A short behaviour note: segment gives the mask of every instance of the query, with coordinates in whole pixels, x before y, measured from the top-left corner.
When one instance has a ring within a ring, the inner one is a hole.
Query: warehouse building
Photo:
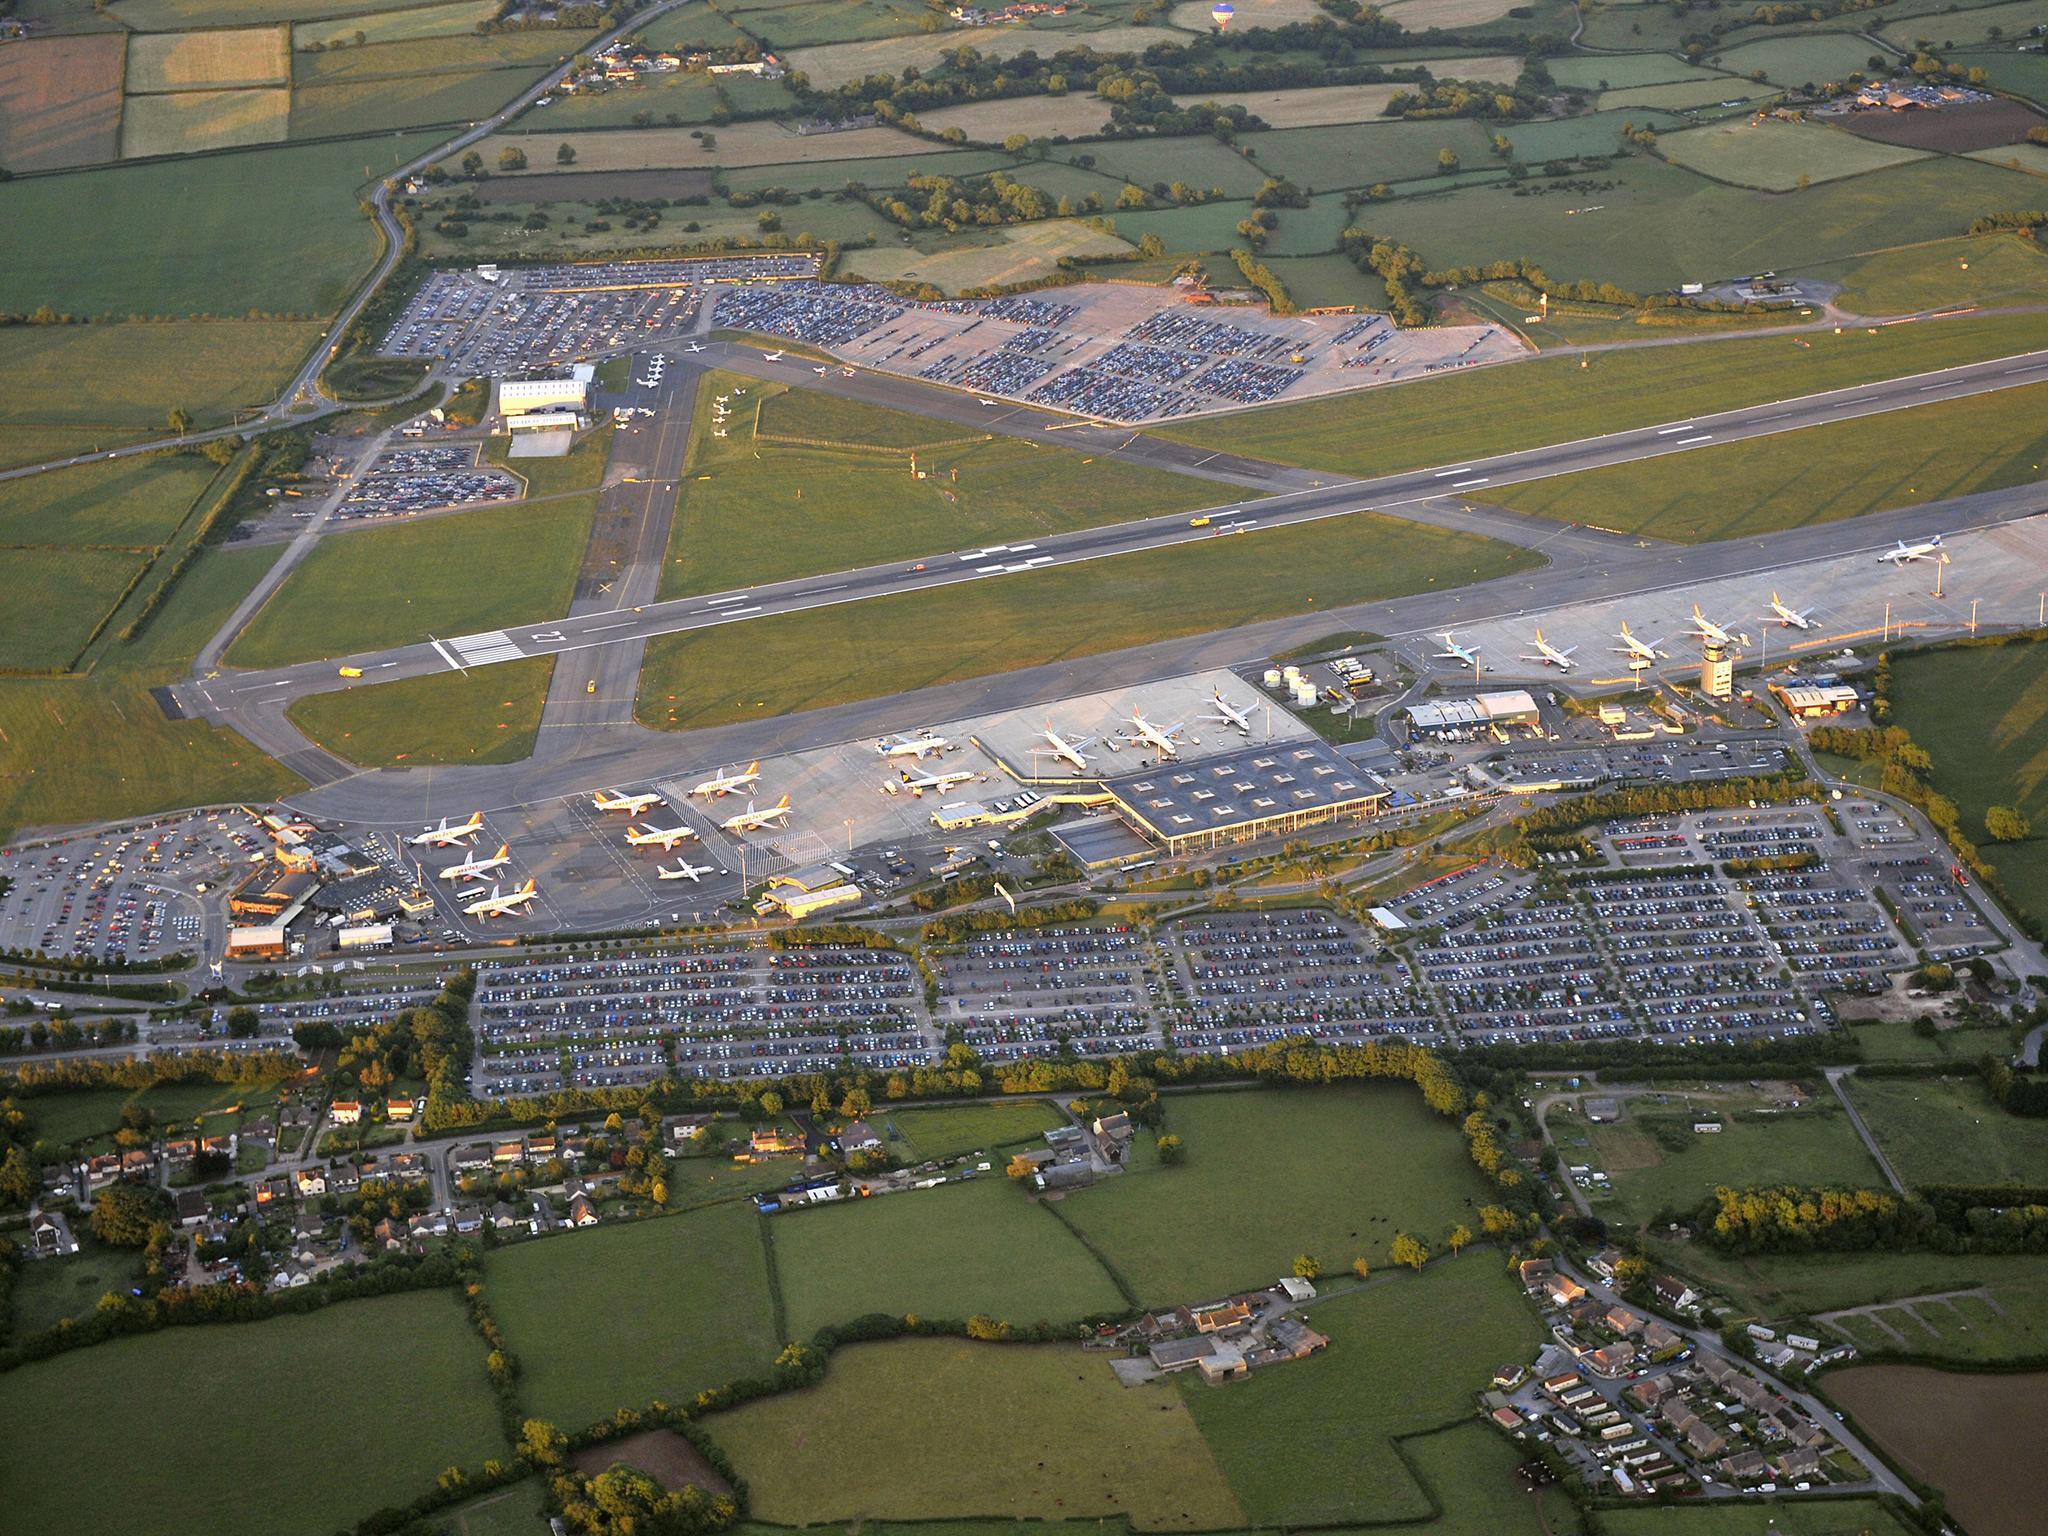
[[[1105,783],[1115,809],[1139,831],[1158,842],[1169,855],[1190,854],[1377,814],[1392,792],[1322,741],[1257,744],[1191,763],[1171,762]]]
[[[580,413],[586,406],[587,385],[572,377],[502,380],[498,385],[498,412],[511,426],[521,425],[521,418]]]
[[[1419,734],[1474,733],[1497,727],[1520,726],[1533,729],[1541,724],[1540,710],[1534,698],[1526,689],[1484,693],[1468,698],[1447,699],[1411,706],[1407,711],[1411,727]]]
[[[1770,682],[1769,690],[1795,719],[1822,718],[1847,713],[1857,708],[1861,701],[1859,693],[1851,686],[1835,682],[1819,683],[1788,676]]]

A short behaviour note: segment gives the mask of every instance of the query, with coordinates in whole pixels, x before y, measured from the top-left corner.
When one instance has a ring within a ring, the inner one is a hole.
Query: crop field
[[[1662,462],[1648,461],[1508,487],[1492,499],[1517,510],[1570,521],[1584,521],[1684,542],[1698,542],[1860,516],[1868,513],[2033,482],[2048,451],[2048,385],[2039,385],[1687,452]]]
[[[929,282],[950,293],[977,286],[1010,286],[1051,276],[1058,272],[1060,257],[1097,257],[1129,250],[1128,242],[1077,220],[1056,219],[1005,227],[993,232],[998,237],[985,244],[950,245],[931,254],[900,246],[850,253],[843,260],[848,271],[880,281],[903,279]]]
[[[118,154],[124,46],[120,33],[41,38],[11,43],[0,51],[0,164],[15,172],[47,170],[113,160]]]
[[[235,410],[268,403],[321,336],[321,326],[313,322],[221,320],[217,321],[122,322],[71,326],[0,326],[0,372],[13,386],[0,401],[0,426],[82,427],[163,429],[168,410],[182,406],[199,426],[227,421]]]
[[[452,3],[426,5],[296,24],[291,30],[291,46],[303,50],[310,45],[351,47],[413,41],[446,35],[474,34],[478,23],[496,19],[501,8],[494,0],[456,0]]]
[[[1249,1520],[1257,1526],[1316,1526],[1425,1520],[1433,1513],[1426,1494],[1396,1450],[1393,1439],[1470,1420],[1472,1398],[1504,1361],[1526,1360],[1543,1338],[1537,1319],[1495,1251],[1484,1249],[1435,1261],[1418,1276],[1401,1272],[1312,1305],[1303,1317],[1331,1341],[1328,1348],[1305,1360],[1258,1373],[1219,1392],[1189,1381],[1182,1393]]]
[[[596,496],[590,494],[543,504],[479,511],[397,527],[345,532],[325,539],[257,613],[226,655],[230,665],[253,667],[280,665],[420,641],[432,633],[459,634],[566,612],[590,529]],[[488,582],[475,579],[481,569],[489,570]],[[336,602],[337,593],[351,594],[348,602]]]
[[[1674,82],[1696,81],[1728,83],[1728,77],[1661,52],[1610,56],[1575,56],[1546,61],[1549,71],[1560,86],[1588,91],[1618,89]]]
[[[139,1507],[189,1536],[237,1536],[258,1529],[327,1530],[351,1524],[382,1501],[377,1490],[425,1489],[450,1464],[473,1468],[506,1451],[482,1365],[482,1348],[452,1291],[383,1296],[258,1323],[177,1328],[116,1341],[29,1365],[0,1377],[0,1479],[10,1491],[0,1506],[0,1532],[19,1533],[121,1528]],[[391,1375],[365,1366],[366,1339],[378,1358],[404,1361],[404,1387],[434,1405],[431,1413],[394,1412]],[[311,1443],[349,1447],[348,1455],[279,1455],[277,1414],[285,1403]],[[107,1403],[124,1403],[123,1455],[109,1460],[99,1450]],[[365,1485],[363,1468],[376,1468],[376,1489]]]
[[[286,711],[291,721],[313,741],[344,759],[369,768],[405,762],[415,766],[517,762],[531,756],[554,666],[551,658],[528,658],[466,674],[450,672],[370,686],[360,685],[297,699]]]
[[[1843,81],[1851,73],[1868,73],[1868,60],[1873,49],[1865,38],[1845,33],[1816,32],[1808,34],[1750,42],[1708,56],[1708,62],[1737,75],[1747,76],[1760,69],[1767,81],[1781,86],[1822,85]]]
[[[1246,140],[1254,147],[1257,165],[1269,174],[1284,175],[1305,190],[1322,190],[1407,180],[1437,174],[1441,149],[1449,148],[1469,166],[1476,168],[1491,158],[1488,136],[1475,122],[1462,120],[1398,121],[1274,131]]]
[[[1982,845],[2014,900],[2038,919],[2048,915],[2048,756],[2040,724],[2048,707],[2048,653],[2038,644],[1990,650],[1941,651],[1898,658],[1894,665],[1894,715],[1934,757],[1936,786],[1958,804],[1968,833]],[[1995,845],[1978,838],[1986,808],[1993,804],[2017,805],[2034,824],[2034,836],[2018,844]]]
[[[898,1161],[945,1160],[971,1153],[1038,1142],[1044,1131],[1069,1122],[1056,1108],[1041,1099],[1018,1100],[877,1112],[872,1123]]]
[[[1156,183],[1181,181],[1204,190],[1220,186],[1229,197],[1249,197],[1257,191],[1267,173],[1243,155],[1206,137],[1113,141],[1057,152],[1069,162],[1082,154],[1092,158],[1095,171],[1149,188]],[[1105,191],[1117,190],[1113,182]]]
[[[1211,103],[1227,107],[1240,105],[1276,129],[1363,123],[1378,120],[1394,94],[1413,88],[1398,84],[1356,85],[1228,93],[1183,95],[1174,98],[1183,106]],[[930,115],[920,121],[931,122]]]
[[[1680,110],[1728,101],[1753,101],[1780,94],[1782,88],[1722,75],[1714,78],[1645,86],[1602,92],[1597,103],[1602,111],[1653,109]]]
[[[490,1253],[484,1274],[493,1310],[522,1366],[521,1394],[533,1412],[569,1429],[582,1427],[622,1406],[643,1407],[658,1396],[673,1401],[768,1367],[779,1347],[773,1325],[758,1216],[750,1205],[725,1205],[681,1215],[630,1222],[519,1244]]]
[[[13,601],[0,608],[0,654],[8,657],[8,666],[23,670],[59,670],[69,666],[151,556],[136,550],[39,546],[0,548],[0,588],[13,593],[43,592],[64,594],[61,602],[50,605]]]
[[[165,542],[215,476],[217,467],[202,458],[180,456],[161,459],[124,459],[91,463],[0,483],[0,545],[153,547]]]
[[[1227,627],[1395,596],[1433,586],[1461,586],[1525,568],[1539,557],[1507,544],[1367,515],[1229,540],[1201,540],[1172,548],[830,608],[659,639],[650,644],[638,707],[641,723],[672,730],[821,707]],[[719,676],[742,681],[739,694],[722,694],[704,685]]]
[[[1048,138],[1058,135],[1079,139],[1101,132],[1110,122],[1110,103],[1095,96],[1060,97],[1039,96],[969,103],[918,114],[918,122],[930,131],[941,133],[958,127],[970,141],[999,144],[1012,134]]]
[[[123,25],[140,32],[168,32],[205,26],[235,25],[240,26],[344,16],[417,7],[423,0],[119,0],[107,8]]]
[[[827,43],[856,41],[918,32],[929,12],[914,0],[736,0],[728,7],[735,22],[758,34],[776,49],[790,49]]]
[[[1156,43],[1186,44],[1187,34],[1170,28],[1149,26],[1115,26],[1088,33],[1054,31],[1018,26],[948,28],[938,33],[918,34],[797,49],[784,56],[789,68],[802,71],[816,88],[825,90],[878,73],[898,75],[907,67],[929,69],[945,53],[961,46],[971,46],[985,57],[1005,58],[1030,49],[1044,55],[1065,47],[1085,45],[1101,53],[1139,52]]]
[[[225,30],[140,34],[130,38],[127,55],[126,89],[129,95],[288,84],[291,69],[285,28],[253,27]]]
[[[1232,18],[1231,27],[1238,30],[1267,28],[1314,21],[1324,14],[1314,0],[1259,0]],[[1216,31],[1212,14],[1213,6],[1200,0],[1187,0],[1171,9],[1167,18],[1173,26],[1200,33]]]
[[[1064,1197],[1060,1213],[1087,1235],[1148,1307],[1196,1302],[1238,1288],[1271,1285],[1303,1253],[1315,1256],[1332,1275],[1346,1270],[1357,1256],[1383,1267],[1394,1233],[1405,1230],[1434,1245],[1455,1223],[1473,1221],[1473,1199],[1484,1191],[1454,1127],[1429,1112],[1409,1085],[1378,1084],[1313,1092],[1260,1091],[1174,1096],[1164,1129],[1183,1138],[1187,1161],[1174,1168],[1147,1161],[1121,1177]]]
[[[287,136],[292,100],[290,88],[183,91],[175,94],[129,97],[123,114],[122,155],[126,159],[195,153],[204,150],[280,142]]]
[[[423,74],[295,88],[291,93],[289,132],[293,138],[311,138],[346,133],[466,122],[498,110],[532,82],[533,74],[522,70],[483,70],[456,74]]]
[[[1760,1509],[1756,1501],[1740,1500],[1661,1506],[1620,1506],[1601,1509],[1601,1529],[1611,1536],[1755,1536]],[[1769,1501],[1764,1529],[1779,1536],[1912,1536],[1914,1529],[1877,1498],[1816,1500],[1789,1498]]]
[[[1067,1346],[994,1345],[947,1338],[912,1338],[846,1347],[833,1355],[824,1381],[813,1389],[762,1399],[702,1422],[750,1484],[752,1516],[783,1526],[842,1519],[1127,1517],[1141,1530],[1239,1529],[1246,1522],[1191,1414],[1171,1383],[1121,1387],[1104,1358]]]
[[[1858,175],[1921,158],[1923,152],[1885,144],[1815,124],[1739,118],[1663,136],[1658,147],[1672,162],[1720,181],[1780,192],[1815,183]]]
[[[561,135],[575,150],[574,172],[692,167],[752,167],[800,160],[814,163],[913,154],[920,141],[895,128],[877,126],[804,138],[774,121],[737,122],[716,129],[712,149],[685,128],[592,130]],[[483,140],[478,150],[492,166],[506,146],[531,151],[532,135],[500,133]],[[547,175],[555,170],[553,154],[533,159],[530,170],[519,175]]]
[[[365,178],[400,166],[426,146],[423,138],[404,134],[371,141],[279,148],[202,161],[125,166],[22,179],[6,187],[14,245],[0,271],[0,309],[31,311],[41,304],[88,315],[245,314],[250,311],[328,314],[375,259],[379,243],[373,226],[361,216],[353,193]]]
[[[1102,1266],[1055,1218],[998,1170],[961,1186],[893,1194],[838,1206],[777,1214],[769,1229],[791,1337],[808,1338],[821,1327],[876,1312],[956,1319],[983,1313],[1022,1325],[1043,1321],[1057,1323],[1123,1310],[1126,1304]]]
[[[1943,306],[2048,301],[2048,253],[2031,240],[2000,234],[1936,242],[1889,251],[1812,271],[1809,275],[1841,282],[1837,303],[1850,312],[1878,317]]]
[[[1976,1079],[1878,1079],[1856,1075],[1845,1082],[1851,1098],[1902,1179],[1910,1186],[1951,1183],[1986,1185],[2040,1185],[2048,1182],[2048,1122],[2011,1115],[1999,1108]]]
[[[515,127],[535,141],[543,134],[578,129],[628,126],[638,113],[651,112],[660,122],[692,126],[706,125],[726,104],[716,79],[701,73],[681,73],[592,92],[581,91],[554,99],[547,108],[531,110],[516,121]]]
[[[535,67],[565,60],[588,34],[544,29],[482,36],[445,36],[404,43],[371,44],[293,54],[293,77],[296,85],[321,85],[406,74],[460,74],[481,70]]]
[[[1906,1365],[1855,1366],[1827,1377],[1827,1392],[1853,1414],[1860,1428],[1910,1474],[1943,1489],[1955,1520],[1975,1536],[2026,1536],[2038,1529],[2037,1486],[2030,1470],[2041,1415],[2048,1410],[2048,1371],[2013,1374],[1960,1373]]]

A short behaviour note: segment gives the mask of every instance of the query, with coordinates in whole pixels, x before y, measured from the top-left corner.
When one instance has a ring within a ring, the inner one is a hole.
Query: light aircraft
[[[445,815],[438,826],[430,828],[408,839],[410,845],[443,848],[465,842],[482,830],[481,812],[474,812],[466,822],[452,825]]]
[[[824,376],[830,371],[828,366],[822,366],[815,367],[812,371],[819,376]]]
[[[1229,703],[1218,690],[1212,693],[1212,701],[1218,710],[1217,714],[1206,714],[1199,717],[1205,721],[1218,724],[1228,725],[1247,735],[1251,734],[1251,726],[1248,709],[1241,709]]]
[[[1624,643],[1614,649],[1616,654],[1627,656],[1631,665],[1640,664],[1647,666],[1665,655],[1653,644],[1644,642],[1632,634],[1625,619],[1621,624],[1617,637]]]
[[[659,865],[655,866],[657,878],[661,881],[686,879],[694,883],[699,882],[706,875],[718,872],[715,866],[694,866],[684,859],[679,861],[678,867],[671,869]]]
[[[631,816],[637,816],[662,803],[662,797],[658,793],[628,794],[606,789],[593,792],[592,803],[595,810],[606,812],[623,812]]]
[[[901,783],[915,795],[921,795],[927,788],[941,793],[970,781],[976,776],[970,771],[955,771],[930,774],[905,772],[901,776]]]
[[[1434,655],[1438,659],[1454,659],[1466,665],[1477,667],[1479,660],[1480,646],[1462,646],[1454,640],[1452,632],[1446,631],[1439,635],[1446,648]]]
[[[468,859],[439,871],[438,877],[445,881],[457,881],[483,878],[494,869],[509,864],[509,844],[501,844],[495,855],[488,857],[476,857]]]
[[[759,779],[759,762],[755,759],[745,771],[720,772],[695,785],[689,792],[692,796],[719,798],[750,787]]]
[[[1747,647],[1750,643],[1748,636],[1730,632],[1705,617],[1699,605],[1694,604],[1692,614],[1694,627],[1686,632],[1699,637],[1712,644],[1729,647]]]
[[[1878,557],[1880,562],[1899,565],[1918,560],[1939,558],[1944,552],[1943,535],[1937,534],[1930,539],[1909,544],[1902,539],[1898,541],[1895,550],[1885,552]]]
[[[876,751],[886,758],[906,756],[918,759],[928,755],[937,755],[950,745],[948,739],[928,733],[910,734],[879,740],[876,744]]]
[[[757,810],[751,800],[745,811],[738,813],[721,823],[722,829],[735,833],[764,829],[779,822],[786,823],[791,809],[789,796],[785,794],[777,803]]]
[[[1811,615],[1817,610],[1795,611],[1781,602],[1777,591],[1771,593],[1771,610],[1782,626],[1806,630],[1818,628]]]
[[[1048,724],[1041,735],[1049,745],[1053,756],[1058,760],[1066,762],[1078,771],[1087,769],[1087,760],[1081,750],[1096,739],[1085,737],[1070,741],[1064,738]]]
[[[672,851],[679,842],[698,839],[698,833],[686,826],[680,825],[670,828],[655,828],[642,825],[636,825],[628,828],[625,834],[625,841],[630,847],[651,846],[660,848],[663,852]]]
[[[688,343],[688,350],[692,353],[700,353],[706,350],[701,344],[694,342]]]
[[[1176,758],[1179,744],[1173,738],[1184,728],[1185,722],[1178,722],[1162,727],[1147,721],[1140,712],[1134,712],[1129,721],[1135,734],[1124,739],[1130,744],[1149,746],[1165,758]]]
[[[780,349],[770,352],[763,353],[764,360],[771,361],[780,360],[784,355],[784,349]]]
[[[1571,658],[1577,647],[1558,648],[1548,643],[1539,627],[1535,631],[1533,643],[1536,648],[1536,655],[1524,654],[1520,659],[1555,666],[1561,671],[1569,671],[1574,665]]]
[[[464,906],[462,910],[469,916],[486,919],[497,916],[512,915],[538,895],[535,881],[529,878],[524,884],[502,895],[498,886],[494,885],[490,894]]]

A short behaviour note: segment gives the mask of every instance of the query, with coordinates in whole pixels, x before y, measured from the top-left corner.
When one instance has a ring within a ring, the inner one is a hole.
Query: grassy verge
[[[296,700],[286,714],[313,741],[344,759],[368,767],[409,761],[413,766],[518,762],[532,755],[554,665],[552,658],[529,658],[465,673],[448,672],[373,686],[358,686]]]

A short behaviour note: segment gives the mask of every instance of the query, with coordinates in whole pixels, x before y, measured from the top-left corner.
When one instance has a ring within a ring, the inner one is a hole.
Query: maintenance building
[[[1327,744],[1316,740],[1251,745],[1194,762],[1166,762],[1144,772],[1106,781],[1114,808],[1139,831],[1158,842],[1169,855],[1191,854],[1347,820],[1368,818],[1383,809],[1392,791]]]

